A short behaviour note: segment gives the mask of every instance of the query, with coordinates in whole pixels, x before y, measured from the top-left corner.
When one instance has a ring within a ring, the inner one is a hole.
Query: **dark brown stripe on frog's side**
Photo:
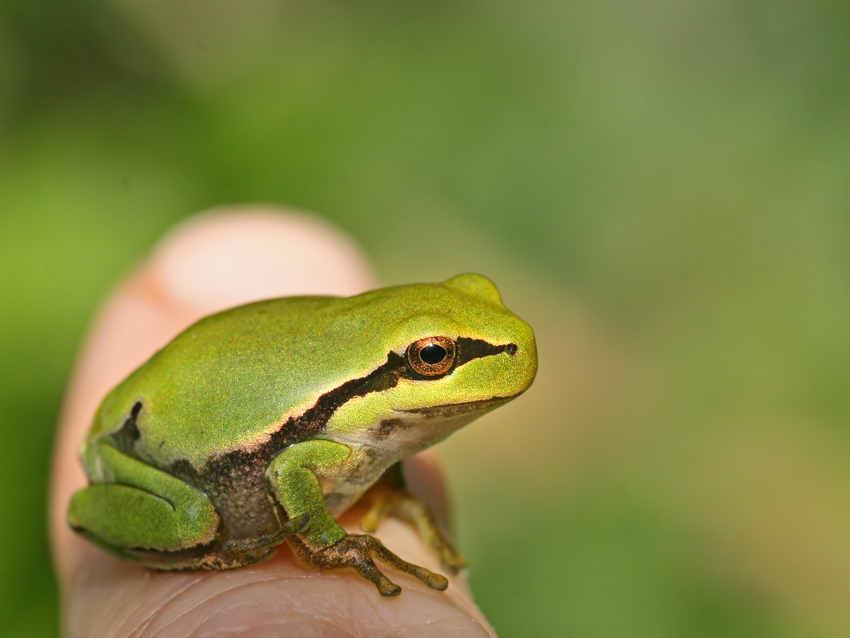
[[[320,396],[316,403],[298,418],[290,418],[272,434],[269,441],[258,448],[270,448],[275,453],[296,440],[305,440],[324,431],[330,419],[339,408],[353,398],[390,389],[396,386],[400,379],[430,380],[415,372],[408,364],[406,357],[391,350],[387,356],[387,361],[366,376],[348,381]],[[515,344],[494,345],[480,339],[460,338],[457,341],[457,353],[454,365],[440,378],[450,375],[459,367],[473,360],[506,352],[512,355],[516,352]]]
[[[456,340],[458,352],[456,366],[460,366],[469,361],[480,358],[494,355],[506,352],[511,356],[515,355],[518,349],[516,344],[511,343],[500,345],[495,345],[483,340],[462,337]]]
[[[272,456],[284,448],[296,442],[306,440],[322,432],[337,409],[352,398],[394,387],[402,376],[406,363],[405,358],[394,352],[390,352],[386,362],[364,377],[350,380],[320,396],[313,406],[297,417],[291,417],[281,423],[266,442],[260,444],[253,448],[243,448],[231,450],[209,459],[204,469],[204,475],[214,479],[232,476],[234,468],[247,467],[258,460],[264,465]],[[200,478],[198,472],[186,458],[173,462],[171,468],[175,474],[191,480]]]

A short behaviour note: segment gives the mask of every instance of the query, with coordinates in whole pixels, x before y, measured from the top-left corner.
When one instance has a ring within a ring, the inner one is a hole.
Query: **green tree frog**
[[[348,534],[334,519],[364,495],[369,505],[361,527],[372,532],[388,512],[412,522],[451,572],[463,567],[463,560],[439,531],[426,505],[406,491],[399,469],[401,460],[439,441],[478,416],[515,398],[532,384],[538,363],[532,328],[504,307],[496,287],[482,275],[462,274],[441,283],[407,285],[376,290],[348,298],[305,296],[260,301],[207,316],[185,330],[110,392],[100,406],[79,453],[90,484],[74,494],[67,515],[72,528],[102,548],[153,569],[233,569],[269,558],[284,541],[303,565],[316,571],[354,570],[389,597],[401,590],[377,568],[375,560],[415,577],[436,590],[446,589],[446,577],[400,559],[370,534]]]

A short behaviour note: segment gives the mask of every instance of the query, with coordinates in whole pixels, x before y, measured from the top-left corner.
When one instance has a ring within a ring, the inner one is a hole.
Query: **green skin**
[[[397,463],[435,443],[473,419],[521,394],[533,381],[538,363],[532,329],[503,306],[496,287],[481,275],[465,274],[437,284],[420,284],[380,289],[349,298],[297,297],[261,301],[208,316],[184,331],[107,395],[79,452],[91,485],[74,494],[68,514],[71,527],[105,549],[154,569],[231,569],[269,558],[279,543],[287,541],[303,564],[320,571],[354,569],[389,596],[400,590],[375,567],[374,558],[413,575],[435,589],[446,589],[446,578],[400,560],[370,535],[348,535],[334,519],[373,487],[372,529],[388,510],[411,520],[449,568],[462,566],[462,559],[437,531],[425,506],[404,490]],[[447,356],[422,373],[414,351],[432,336],[452,343],[430,357]],[[449,370],[435,370],[451,359]]]

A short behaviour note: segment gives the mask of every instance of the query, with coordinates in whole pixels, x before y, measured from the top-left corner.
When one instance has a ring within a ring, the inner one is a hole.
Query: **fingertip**
[[[214,209],[190,218],[173,229],[156,246],[145,269],[146,275],[155,284],[163,302],[202,314],[264,298],[286,295],[322,294],[346,296],[358,293],[374,286],[375,278],[365,256],[352,240],[334,226],[316,216],[264,206],[234,208],[226,207]]]

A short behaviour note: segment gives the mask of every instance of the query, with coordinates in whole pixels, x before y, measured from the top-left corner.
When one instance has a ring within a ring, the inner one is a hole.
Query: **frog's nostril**
[[[511,356],[515,355],[518,350],[517,344],[511,343],[507,345],[506,344],[505,351]]]

